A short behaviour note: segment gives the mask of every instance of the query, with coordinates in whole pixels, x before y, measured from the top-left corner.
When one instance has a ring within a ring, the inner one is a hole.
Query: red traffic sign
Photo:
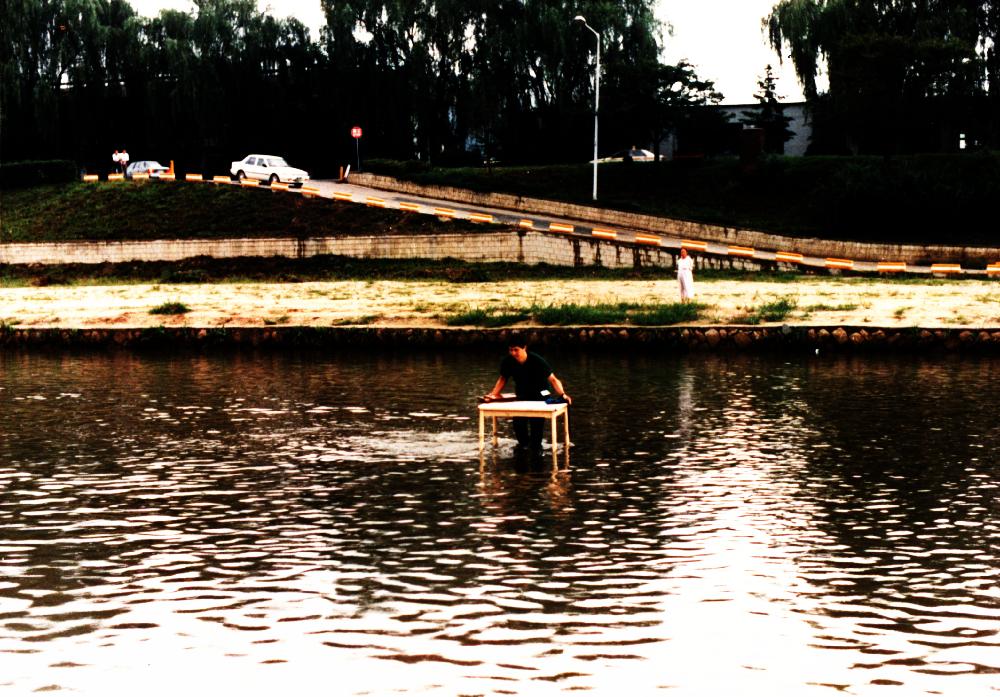
[[[356,126],[351,129],[351,135],[353,138],[358,139],[362,137],[362,131],[361,127]]]

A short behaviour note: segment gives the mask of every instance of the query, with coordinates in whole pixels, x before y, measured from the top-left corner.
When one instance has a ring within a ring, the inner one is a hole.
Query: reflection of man
[[[513,378],[515,385],[515,395],[518,400],[545,401],[550,386],[555,396],[549,399],[563,400],[567,403],[573,402],[545,359],[533,352],[527,351],[527,340],[521,335],[513,334],[508,342],[508,355],[502,361],[500,367],[500,376],[491,392],[484,396],[484,401],[491,401],[499,398],[504,387],[509,379]],[[545,422],[545,418],[514,417],[513,424],[519,447],[537,450],[541,448],[542,435]]]

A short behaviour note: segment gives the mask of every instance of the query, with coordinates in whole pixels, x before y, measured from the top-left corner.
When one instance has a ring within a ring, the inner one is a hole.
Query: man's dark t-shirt
[[[515,394],[518,399],[527,400],[540,400],[545,399],[540,391],[549,389],[548,378],[553,372],[546,360],[534,352],[528,352],[527,359],[523,364],[518,362],[513,356],[508,356],[503,359],[500,366],[500,374],[509,381],[512,377],[515,382]]]

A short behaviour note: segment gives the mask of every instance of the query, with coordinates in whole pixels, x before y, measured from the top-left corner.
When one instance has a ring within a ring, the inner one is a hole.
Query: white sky
[[[786,101],[801,101],[802,93],[789,59],[779,66],[777,56],[768,45],[759,24],[778,0],[657,0],[657,18],[673,25],[674,35],[664,37],[664,60],[672,63],[684,58],[696,66],[699,77],[714,80],[717,89],[725,95],[724,103],[735,104],[752,103],[758,77],[763,75],[765,66],[770,63],[777,77],[778,94]],[[257,0],[261,9],[279,17],[295,16],[312,30],[314,40],[324,20],[319,0]],[[195,5],[189,0],[129,0],[139,15],[153,16],[165,8],[192,11]]]

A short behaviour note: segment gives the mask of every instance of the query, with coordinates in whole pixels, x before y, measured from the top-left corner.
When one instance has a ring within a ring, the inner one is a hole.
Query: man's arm
[[[491,401],[500,397],[502,390],[506,383],[507,378],[501,374],[492,390],[483,397],[484,401]]]
[[[572,400],[568,394],[565,391],[561,382],[554,373],[551,373],[548,378],[549,383],[557,395],[563,397],[568,404],[572,404]]]

